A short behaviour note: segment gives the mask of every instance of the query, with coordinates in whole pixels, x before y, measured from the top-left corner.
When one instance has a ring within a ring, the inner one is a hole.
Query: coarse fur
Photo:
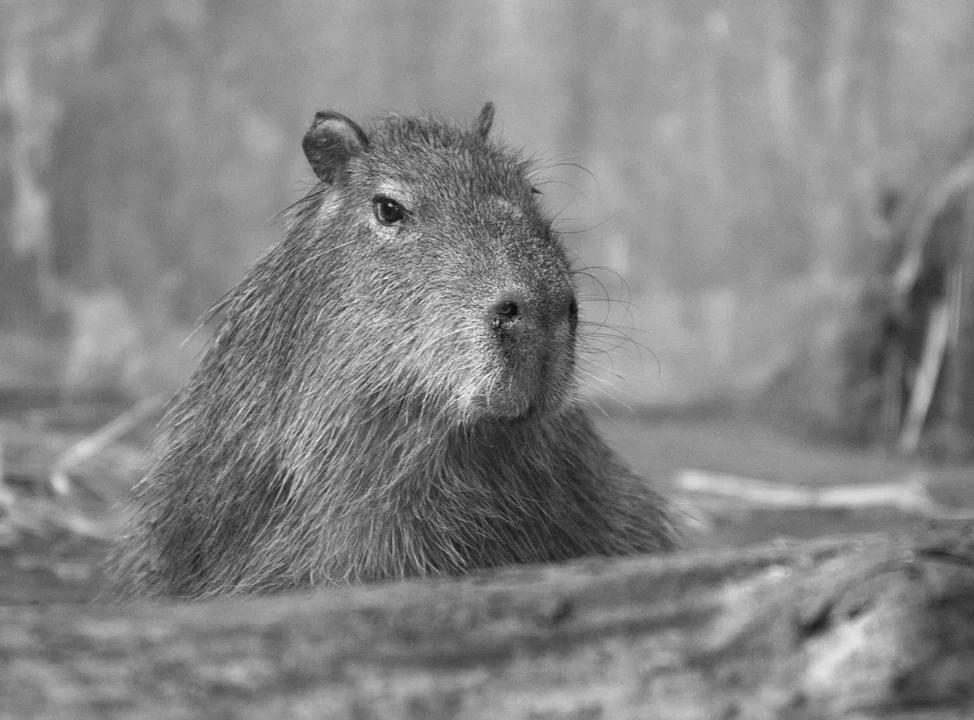
[[[576,395],[576,310],[571,264],[529,181],[530,162],[489,138],[494,106],[487,104],[471,130],[435,117],[381,116],[366,131],[339,113],[318,113],[303,146],[320,183],[290,210],[284,240],[269,250],[212,313],[220,324],[201,364],[174,400],[162,424],[150,470],[138,486],[135,514],[112,561],[117,597],[166,596],[186,598],[270,592],[316,585],[456,573],[503,564],[560,561],[591,554],[617,555],[673,548],[677,535],[668,502],[622,464],[598,435]]]

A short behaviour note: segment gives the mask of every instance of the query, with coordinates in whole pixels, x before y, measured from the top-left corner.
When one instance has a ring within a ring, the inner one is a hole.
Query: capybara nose
[[[532,311],[528,302],[523,293],[515,292],[509,292],[502,295],[493,305],[490,310],[488,319],[494,332],[500,336],[507,335],[514,332],[523,333],[526,322],[531,322]]]
[[[573,290],[569,288],[564,294],[560,293],[541,302],[534,301],[527,293],[519,290],[511,290],[500,294],[488,311],[488,320],[494,333],[500,337],[514,337],[543,330],[553,330],[559,323],[567,322],[572,334],[576,331],[578,319],[578,310],[577,301]]]

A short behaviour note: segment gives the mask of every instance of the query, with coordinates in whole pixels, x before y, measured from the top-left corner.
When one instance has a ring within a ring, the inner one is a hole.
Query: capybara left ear
[[[321,181],[328,184],[333,184],[339,179],[341,170],[350,158],[366,150],[369,144],[368,138],[360,126],[350,119],[338,113],[330,111],[318,111],[315,116],[311,126],[304,137],[302,144],[303,150],[314,172]]]
[[[487,102],[483,107],[477,120],[476,127],[476,133],[481,140],[486,140],[492,125],[495,111],[493,102]]]

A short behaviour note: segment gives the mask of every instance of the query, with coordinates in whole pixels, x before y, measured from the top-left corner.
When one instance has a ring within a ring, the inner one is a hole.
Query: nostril
[[[573,294],[569,302],[568,313],[569,324],[572,332],[575,332],[578,324],[578,309],[577,300]]]
[[[495,311],[497,316],[504,319],[512,319],[516,317],[520,314],[519,306],[516,302],[510,301],[508,302],[503,302],[498,304]]]
[[[518,303],[512,300],[507,300],[496,303],[494,307],[493,322],[494,327],[499,329],[513,325],[521,317],[521,309]]]

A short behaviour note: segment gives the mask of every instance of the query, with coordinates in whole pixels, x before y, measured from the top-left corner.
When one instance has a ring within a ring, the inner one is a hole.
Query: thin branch
[[[162,408],[170,396],[166,393],[160,393],[141,400],[130,409],[73,445],[54,463],[49,476],[50,485],[57,495],[67,495],[70,491],[71,483],[67,475],[70,470],[95,456]]]
[[[933,399],[936,386],[944,361],[944,356],[947,349],[950,326],[950,304],[948,299],[931,307],[921,362],[915,377],[903,429],[899,439],[899,449],[907,454],[915,452]]]
[[[974,519],[974,509],[948,507],[933,499],[922,481],[863,484],[849,484],[812,487],[781,483],[686,468],[676,475],[676,486],[684,492],[706,494],[732,498],[752,504],[777,508],[820,509],[832,508],[853,509],[889,506],[904,512],[937,519],[966,520]]]
[[[948,203],[958,194],[974,182],[974,153],[950,172],[943,181],[933,187],[927,194],[917,218],[910,224],[907,241],[907,251],[899,267],[893,277],[893,288],[899,298],[904,298],[913,288],[922,268],[924,248],[934,223]]]

